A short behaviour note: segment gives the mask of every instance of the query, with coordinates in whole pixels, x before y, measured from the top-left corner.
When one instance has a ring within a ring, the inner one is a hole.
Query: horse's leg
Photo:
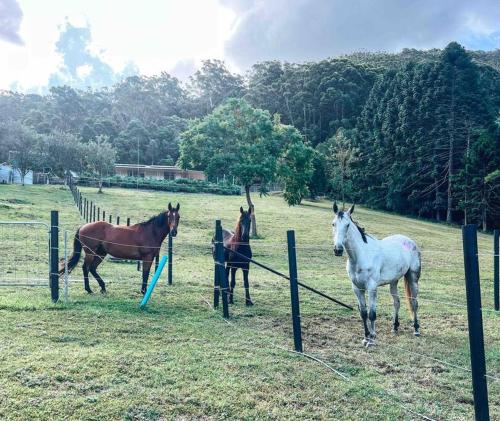
[[[89,282],[89,268],[91,264],[93,259],[93,254],[92,256],[91,251],[85,251],[85,256],[84,261],[82,267],[82,269],[84,277],[84,286],[85,290],[87,293],[92,294],[93,292],[90,287]]]
[[[367,322],[368,316],[364,291],[361,290],[352,283],[352,288],[357,298],[358,302],[358,306],[361,318],[362,318],[364,330],[364,334],[363,345],[367,345],[370,340],[370,333]]]
[[[398,314],[400,307],[400,299],[399,297],[397,288],[398,280],[396,280],[396,281],[390,284],[390,291],[393,301],[394,306],[393,323],[393,333],[397,333],[400,323],[399,324]]]
[[[249,267],[250,266],[246,265],[247,266],[242,268],[243,274],[244,283],[245,293],[246,306],[253,306],[254,303],[252,302],[249,291]]]
[[[405,281],[408,282],[411,294],[410,301],[412,311],[414,320],[414,336],[420,336],[419,327],[419,323],[417,315],[418,305],[417,297],[418,293],[418,277],[419,277],[417,272],[409,271],[405,276]]]
[[[371,344],[374,344],[374,340],[376,337],[375,323],[376,319],[376,311],[377,289],[377,285],[368,289],[369,305],[369,309],[368,318],[370,322],[369,326],[370,332]]]
[[[235,277],[237,269],[238,268],[230,267],[228,266],[226,270],[226,275],[227,277],[230,271],[231,275],[231,278],[229,294],[229,303],[232,304],[234,303],[233,295],[235,286]]]
[[[90,272],[94,277],[97,281],[101,289],[101,293],[106,293],[106,288],[105,283],[98,273],[97,272],[97,268],[99,265],[104,259],[105,255],[96,255],[93,260],[90,266]]]
[[[142,266],[143,270],[142,275],[142,281],[141,294],[145,294],[147,287],[148,280],[151,266],[154,258],[154,255],[150,255],[145,257],[142,261]]]
[[[159,264],[159,249],[158,252],[155,257],[155,272],[157,271]]]

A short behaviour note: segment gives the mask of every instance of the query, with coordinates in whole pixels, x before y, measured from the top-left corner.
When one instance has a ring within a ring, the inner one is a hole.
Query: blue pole
[[[140,306],[141,309],[144,309],[148,301],[157,282],[166,263],[168,259],[168,257],[166,256],[162,256],[157,270],[156,270],[154,275],[149,285],[141,303]]]

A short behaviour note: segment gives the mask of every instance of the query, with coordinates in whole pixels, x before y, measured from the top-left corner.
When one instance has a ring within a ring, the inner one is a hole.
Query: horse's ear
[[[240,213],[243,214],[244,210],[243,211],[243,207],[240,207]]]
[[[249,205],[248,211],[248,215],[251,215],[252,211],[251,205],[250,207]]]
[[[180,209],[180,203],[177,203],[176,210],[179,211]]]
[[[350,215],[354,212],[355,204],[353,204],[350,208],[348,212]]]
[[[172,206],[170,202],[168,205],[168,210],[171,211],[172,211]]]
[[[338,210],[338,207],[335,201],[333,205],[333,210],[334,214],[337,214]]]

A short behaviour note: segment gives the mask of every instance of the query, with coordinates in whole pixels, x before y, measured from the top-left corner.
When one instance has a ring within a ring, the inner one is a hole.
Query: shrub
[[[235,185],[231,185],[224,183],[213,183],[206,181],[188,179],[164,180],[160,180],[149,178],[125,177],[113,176],[103,178],[103,187],[111,187],[136,188],[174,192],[201,193],[209,193],[223,195],[240,195],[241,191],[240,187]],[[83,175],[79,179],[77,184],[87,186],[98,186],[95,177]]]

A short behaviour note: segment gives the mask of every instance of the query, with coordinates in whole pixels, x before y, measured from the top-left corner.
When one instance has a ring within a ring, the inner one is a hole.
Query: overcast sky
[[[272,59],[292,61],[316,60],[357,51],[398,51],[404,47],[425,49],[444,46],[454,39],[467,48],[489,50],[500,48],[500,0],[140,0],[0,0],[0,57],[8,62],[0,67],[0,89],[16,89],[26,91],[37,91],[49,85],[67,83],[78,86],[109,84],[125,76],[137,73],[149,75],[167,71],[183,79],[192,73],[203,59],[212,58],[224,59],[233,71],[243,72],[255,62]]]

